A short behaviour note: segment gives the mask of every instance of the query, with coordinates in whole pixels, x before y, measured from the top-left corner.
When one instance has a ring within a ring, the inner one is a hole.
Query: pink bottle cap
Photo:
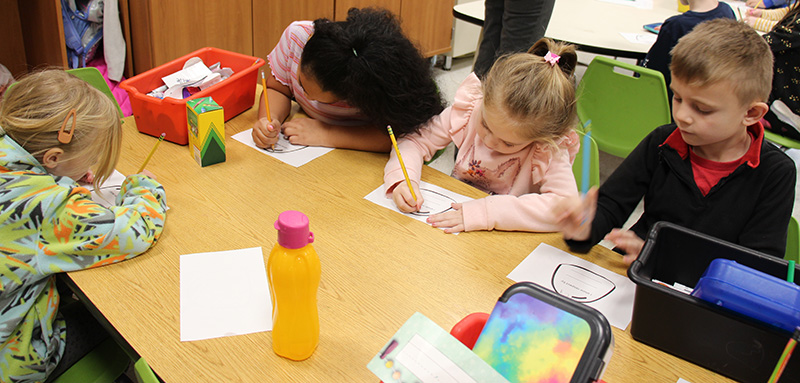
[[[309,220],[306,215],[298,211],[285,211],[280,214],[277,221],[273,225],[278,231],[278,243],[285,248],[296,249],[302,248],[314,241],[314,237],[313,233],[309,231]]]

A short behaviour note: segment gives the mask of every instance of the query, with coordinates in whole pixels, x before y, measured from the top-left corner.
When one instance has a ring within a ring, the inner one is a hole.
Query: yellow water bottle
[[[319,321],[317,305],[317,292],[320,280],[320,261],[311,243],[314,241],[313,233],[309,231],[309,221],[306,215],[297,211],[286,211],[280,214],[274,226],[278,231],[278,241],[270,253],[267,267],[273,311],[273,349],[276,354],[292,360],[304,360],[311,356],[319,343]]]

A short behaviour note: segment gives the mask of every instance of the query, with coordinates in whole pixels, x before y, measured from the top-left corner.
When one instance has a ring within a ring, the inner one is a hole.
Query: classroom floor
[[[434,74],[444,98],[450,104],[460,83],[471,73],[473,58],[472,54],[454,59],[451,70],[443,70],[440,66],[434,67]],[[623,159],[600,151],[600,178],[601,184],[611,174]],[[434,161],[431,166],[449,175],[454,165],[454,149],[452,143],[446,152]],[[595,55],[578,51],[578,58],[579,65],[576,71],[576,81],[579,82],[588,64]],[[795,201],[793,212],[794,217],[800,219],[800,204],[798,200],[800,196],[800,181],[796,185]],[[800,165],[800,150],[791,149],[786,152],[794,161],[796,165]],[[641,203],[624,227],[628,227],[634,223],[641,213]],[[635,63],[632,59],[619,59],[623,61]],[[798,166],[798,175],[800,178],[800,166]]]

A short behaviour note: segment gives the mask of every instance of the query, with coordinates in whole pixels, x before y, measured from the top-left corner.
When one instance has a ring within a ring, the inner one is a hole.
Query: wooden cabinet
[[[349,9],[353,7],[361,8],[371,6],[386,8],[399,17],[405,34],[419,46],[424,56],[429,57],[449,51],[451,44],[453,21],[452,10],[455,0],[336,0],[335,21],[345,20]]]
[[[0,32],[4,40],[3,46],[0,50],[0,62],[4,65],[17,77],[34,68],[45,66],[56,66],[67,67],[66,51],[61,13],[61,5],[59,0],[0,0],[0,13],[3,17],[0,21]]]
[[[130,45],[132,49],[134,73],[140,73],[200,48],[211,46],[249,55],[265,58],[279,40],[282,32],[294,20],[314,20],[320,18],[344,20],[348,9],[352,7],[378,6],[386,8],[399,16],[405,33],[419,45],[426,57],[449,51],[453,21],[452,8],[455,0],[230,0],[225,2],[208,0],[137,0],[120,2],[120,8],[127,6],[127,12],[123,10],[123,18],[130,17]]]
[[[334,15],[334,0],[283,0],[279,1],[271,0],[253,0],[252,16],[253,32],[253,40],[252,55],[266,59],[267,56],[278,42],[284,29],[292,22],[298,20],[314,20],[320,18],[332,19]]]
[[[253,55],[253,35],[252,0],[229,0],[225,1],[197,0],[190,1],[184,0],[165,1],[161,0],[134,0],[128,2],[128,14],[130,21],[130,43],[132,50],[134,73],[140,73],[201,48],[211,46],[249,55]]]

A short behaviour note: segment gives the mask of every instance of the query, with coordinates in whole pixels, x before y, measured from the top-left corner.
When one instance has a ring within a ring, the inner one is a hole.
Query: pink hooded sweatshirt
[[[490,230],[548,232],[558,230],[552,208],[561,199],[579,195],[572,169],[572,163],[579,148],[579,138],[574,130],[556,140],[556,148],[540,143],[533,143],[513,154],[502,154],[487,147],[477,133],[482,128],[479,113],[473,113],[482,106],[483,96],[480,80],[471,73],[458,88],[453,105],[434,118],[417,133],[405,136],[397,142],[411,180],[419,182],[423,162],[429,160],[440,149],[452,142],[459,148],[452,176],[492,195],[462,204],[465,231]],[[388,196],[397,184],[405,180],[396,154],[393,150],[384,172],[385,189]]]

